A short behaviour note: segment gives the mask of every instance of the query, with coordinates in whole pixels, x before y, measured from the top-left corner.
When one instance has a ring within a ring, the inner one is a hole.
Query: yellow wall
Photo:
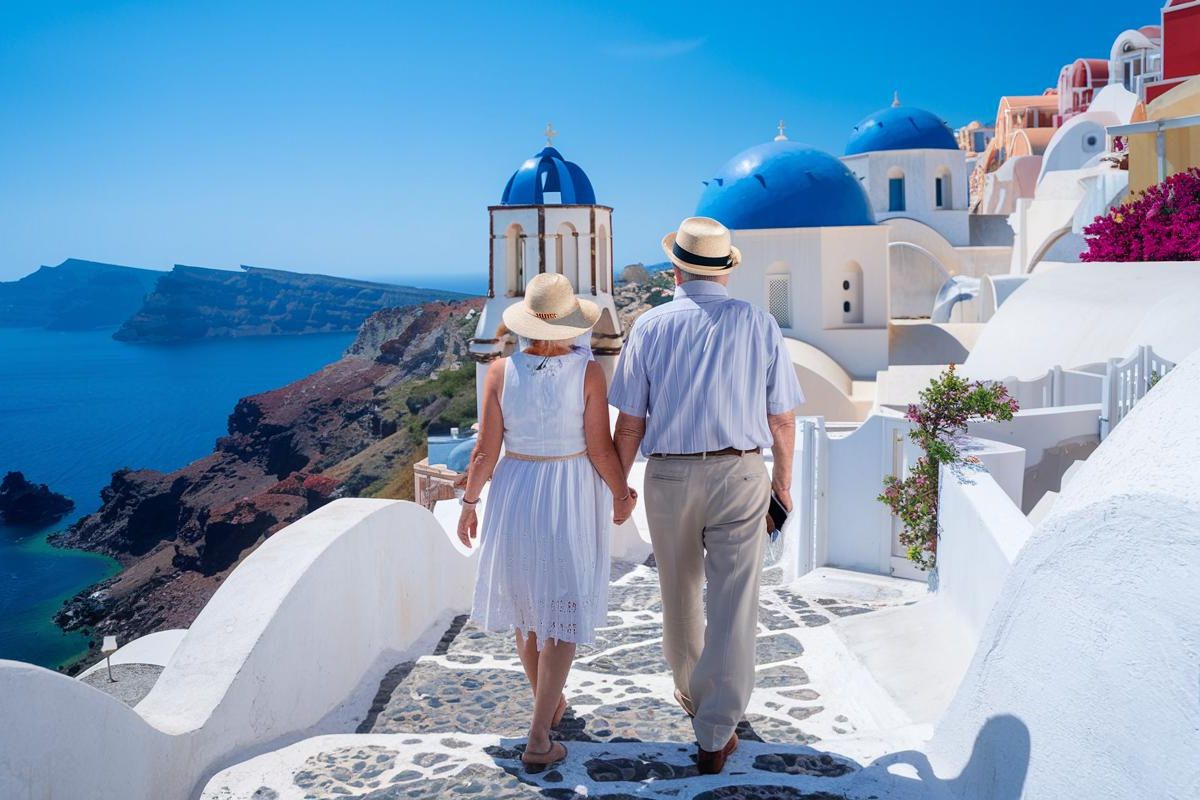
[[[1130,181],[1129,186],[1131,196],[1158,182],[1158,160],[1155,143],[1156,135],[1151,133],[1128,136]],[[1151,120],[1160,120],[1200,114],[1200,78],[1192,78],[1162,95],[1146,107],[1147,117]],[[1167,176],[1194,166],[1200,167],[1200,125],[1164,131],[1166,163],[1165,172]]]

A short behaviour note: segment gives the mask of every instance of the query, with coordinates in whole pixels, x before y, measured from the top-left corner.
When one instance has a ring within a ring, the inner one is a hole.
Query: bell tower
[[[577,164],[566,160],[552,144],[557,133],[549,123],[545,129],[546,143],[542,150],[522,163],[506,184],[499,204],[489,207],[488,299],[471,343],[470,356],[482,365],[508,353],[515,344],[512,336],[496,336],[504,308],[523,299],[526,282],[536,274],[549,271],[564,274],[579,296],[600,304],[602,315],[591,335],[590,347],[607,378],[611,378],[624,336],[612,296],[614,273],[612,249],[612,208],[598,203],[589,178]],[[477,388],[481,388],[485,369],[477,369]]]

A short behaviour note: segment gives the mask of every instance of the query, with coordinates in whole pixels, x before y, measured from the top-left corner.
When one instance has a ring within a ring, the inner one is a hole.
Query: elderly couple
[[[591,330],[600,315],[596,305],[578,298],[563,275],[539,274],[529,282],[523,302],[505,309],[504,323],[521,341],[514,354],[491,363],[485,378],[480,430],[463,497],[458,536],[468,548],[480,533],[476,509],[484,483],[493,479],[484,519],[473,618],[487,630],[515,632],[516,648],[533,691],[532,718],[522,760],[532,772],[567,758],[566,746],[550,737],[568,706],[563,692],[578,644],[589,644],[606,621],[610,524],[628,520],[639,498],[627,480],[639,446],[648,459],[643,492],[663,602],[663,648],[674,677],[675,699],[693,721],[701,774],[718,774],[738,743],[735,729],[747,707],[754,682],[759,583],[765,537],[764,524],[772,490],[788,511],[796,409],[803,398],[776,322],[759,307],[730,298],[725,285],[741,258],[727,231],[717,220],[690,217],[662,243],[675,268],[675,299],[643,314],[632,328],[609,390],[600,366],[569,342]],[[766,446],[773,451],[773,471],[769,477],[761,453]],[[610,435],[609,403],[621,412]]]

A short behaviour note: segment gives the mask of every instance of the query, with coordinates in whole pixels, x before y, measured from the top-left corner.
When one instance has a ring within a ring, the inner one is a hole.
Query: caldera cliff
[[[171,272],[163,274],[140,308],[126,320],[113,337],[122,341],[169,343],[212,337],[296,334],[355,330],[370,314],[385,308],[405,307],[436,300],[451,301],[468,297],[455,292],[409,287],[368,281],[247,266],[238,271],[178,265]]]

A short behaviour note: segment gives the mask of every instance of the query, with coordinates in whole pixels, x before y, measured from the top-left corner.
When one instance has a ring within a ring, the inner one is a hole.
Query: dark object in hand
[[[768,515],[771,521],[772,527],[768,534],[773,542],[777,540],[788,517],[788,511],[783,505],[774,491],[772,491],[769,504]]]

